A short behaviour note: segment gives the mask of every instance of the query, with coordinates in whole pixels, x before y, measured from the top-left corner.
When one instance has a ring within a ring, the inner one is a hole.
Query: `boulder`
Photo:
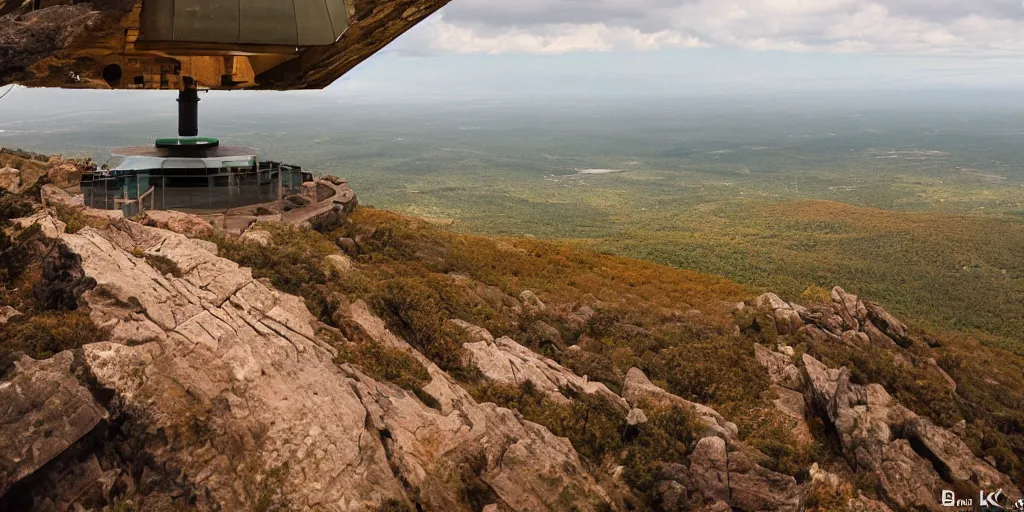
[[[706,502],[720,501],[729,504],[734,510],[783,511],[800,511],[800,488],[793,477],[773,472],[751,463],[743,452],[727,452],[727,444],[723,439],[716,437],[705,437],[699,441],[690,457],[690,474]]]
[[[789,335],[794,334],[804,325],[798,310],[788,303],[783,300],[773,293],[764,293],[755,300],[755,305],[758,310],[766,314],[775,324],[776,332],[780,335]]]
[[[52,184],[47,184],[42,186],[40,194],[43,206],[51,206],[84,207],[84,195],[73,195],[58,187]]]
[[[20,229],[25,229],[38,224],[42,234],[48,238],[57,238],[66,231],[66,224],[55,217],[48,211],[37,211],[31,216],[12,220],[12,224]]]
[[[791,421],[791,425],[790,431],[799,447],[804,447],[812,445],[815,442],[806,419],[806,410],[804,397],[800,392],[780,386],[774,385],[771,390],[776,394],[777,398],[773,400],[773,404],[777,410],[787,417]]]
[[[865,321],[862,327],[864,333],[870,341],[872,345],[882,348],[891,349],[896,349],[900,347],[887,335],[875,326],[872,320]]]
[[[458,319],[451,320],[452,324],[465,330],[473,342],[477,343],[482,342],[488,345],[493,344],[495,340],[492,334],[488,330]]]
[[[536,314],[546,310],[546,306],[536,294],[529,290],[525,290],[520,294],[519,298],[526,310]]]
[[[803,321],[809,324],[812,324],[824,330],[833,334],[840,334],[843,330],[843,321],[841,317],[835,314],[831,306],[814,304],[808,308],[802,308],[799,312]]]
[[[23,315],[18,311],[10,306],[5,305],[0,307],[0,326],[7,324],[11,319]]]
[[[905,348],[909,347],[912,343],[907,326],[894,317],[882,307],[876,303],[870,302],[865,303],[867,315],[875,326],[888,337],[900,346]]]
[[[98,404],[88,389],[82,386],[72,373],[73,354],[66,350],[47,360],[39,361],[23,356],[15,362],[15,367],[0,383],[0,437],[0,496],[22,479],[34,473],[96,428],[107,418],[107,411]]]
[[[348,255],[353,256],[358,254],[358,246],[356,242],[352,238],[344,237],[339,237],[335,243],[338,247]]]
[[[464,471],[466,456],[475,457],[483,470],[475,476],[488,485],[510,510],[546,510],[560,508],[552,502],[565,495],[572,496],[574,505],[585,511],[609,508],[609,497],[584,468],[567,439],[557,438],[540,426],[520,419],[517,413],[487,403],[479,404],[447,374],[403,340],[389,331],[380,318],[373,316],[364,302],[357,301],[351,305],[352,320],[377,342],[408,352],[426,368],[432,381],[421,390],[440,404],[440,412],[421,405],[417,408],[410,407],[419,401],[405,393],[400,400],[392,390],[374,399],[385,416],[373,425],[393,439],[394,443],[387,443],[392,463],[420,497],[429,496],[424,510],[450,509],[451,498],[444,499],[445,494],[439,481]],[[463,485],[460,481],[457,489],[449,489],[448,494],[461,494]],[[387,389],[378,384],[377,390]],[[368,405],[371,412],[377,409]]]
[[[351,271],[353,267],[351,259],[343,254],[333,254],[327,256],[324,261],[326,268],[331,272],[340,275]]]
[[[54,158],[50,162],[45,174],[49,178],[49,182],[58,187],[63,188],[73,187],[79,185],[82,177],[83,171],[75,162]]]
[[[101,225],[119,221],[125,219],[123,211],[119,210],[109,210],[90,208],[87,207],[80,210],[80,214],[86,219]]]
[[[262,229],[254,228],[250,228],[240,235],[240,240],[247,243],[251,243],[266,247],[273,245],[273,237],[271,233]]]
[[[0,171],[0,189],[12,194],[20,192],[21,188],[21,172],[17,169],[10,167],[3,167]]]
[[[192,237],[205,236],[212,236],[215,232],[213,225],[196,215],[170,210],[146,210],[137,221],[144,225],[167,230]]]
[[[982,489],[1008,488],[1013,485],[1010,479],[1000,473],[987,462],[974,456],[969,447],[955,434],[933,424],[925,418],[913,416],[904,423],[904,434],[908,439],[916,441],[928,460],[937,462],[937,468],[943,477],[955,481],[968,481],[977,483]]]
[[[830,331],[821,328],[815,325],[805,325],[797,331],[797,339],[806,343],[837,343],[842,342],[842,337]]]
[[[648,422],[648,418],[642,409],[636,408],[631,408],[627,416],[627,426],[633,427],[645,424]]]
[[[857,348],[864,347],[870,344],[870,337],[865,333],[852,330],[847,330],[842,335],[842,342],[850,347]]]

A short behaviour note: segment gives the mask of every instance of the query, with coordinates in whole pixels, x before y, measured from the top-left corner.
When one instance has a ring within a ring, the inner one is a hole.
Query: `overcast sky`
[[[728,92],[748,90],[791,90],[944,87],[1017,87],[1024,84],[1024,5],[1018,0],[453,0],[445,9],[418,26],[331,88],[354,94],[481,94],[545,92]]]
[[[813,92],[938,89],[961,91],[983,89],[1024,90],[1024,5],[1021,0],[452,0],[450,4],[332,85],[325,94],[342,98],[392,102],[444,98],[458,99],[535,96],[684,95],[775,93],[809,94]],[[24,90],[12,98],[76,102],[76,92],[35,94]],[[129,95],[121,93],[117,99],[125,102]],[[241,100],[248,94],[230,93]]]

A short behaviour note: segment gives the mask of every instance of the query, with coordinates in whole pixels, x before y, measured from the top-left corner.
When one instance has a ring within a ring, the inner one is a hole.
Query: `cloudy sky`
[[[325,94],[349,100],[393,103],[414,100],[557,97],[691,95],[809,94],[851,91],[869,96],[876,91],[938,90],[984,98],[994,89],[1013,94],[1024,87],[1024,0],[452,0],[450,4],[332,85]],[[34,105],[75,108],[81,103],[81,93],[22,91],[17,96]],[[132,99],[123,92],[115,98],[122,104]],[[230,93],[229,97],[244,100],[249,93]],[[0,104],[0,116],[12,103]]]
[[[1024,5],[1018,0],[454,0],[446,8],[417,27],[331,88],[353,94],[439,93],[460,94],[488,94],[524,92],[574,92],[685,91],[697,93],[742,90],[791,90],[944,87],[1016,87],[1024,84]]]

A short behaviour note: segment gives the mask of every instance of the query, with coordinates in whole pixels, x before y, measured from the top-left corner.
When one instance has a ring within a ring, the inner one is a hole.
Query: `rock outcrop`
[[[622,388],[624,398],[634,407],[659,408],[677,406],[693,412],[696,419],[707,427],[690,455],[688,467],[678,464],[665,465],[659,487],[662,491],[661,501],[665,510],[692,510],[705,503],[720,503],[724,509],[790,511],[799,510],[802,489],[793,477],[764,469],[747,455],[753,450],[739,442],[737,426],[709,407],[691,402],[667,392],[652,383],[640,369],[632,368],[628,373]]]
[[[934,493],[944,484],[974,486],[984,489],[1002,489],[1012,496],[1020,496],[1012,482],[988,463],[976,457],[959,437],[921,417],[899,404],[878,384],[863,386],[851,383],[846,368],[830,369],[806,353],[803,357],[803,369],[809,383],[807,391],[810,401],[836,429],[845,454],[853,467],[871,472],[877,476],[885,498],[897,508],[912,508],[939,509]]]
[[[53,184],[46,184],[41,187],[41,201],[44,206],[60,206],[77,207],[84,206],[84,197],[81,195],[73,195]]]
[[[510,338],[504,337],[496,339],[486,330],[458,320],[452,322],[465,329],[478,341],[464,345],[471,360],[487,379],[493,382],[518,386],[529,380],[539,390],[558,402],[566,403],[570,401],[565,392],[601,395],[617,405],[625,415],[630,408],[626,401],[603,384],[589,381],[586,376],[581,377],[552,360],[538,355]]]
[[[108,414],[72,374],[73,356],[72,352],[61,352],[49,360],[37,361],[24,357],[15,362],[15,367],[0,385],[0,474],[0,496],[7,492],[11,486],[40,469],[106,420]]]
[[[485,329],[460,320],[450,321],[466,331],[462,363],[475,367],[482,381],[518,386],[526,382],[558,404],[578,406],[581,395],[599,395],[618,407],[611,410],[619,460],[581,459],[572,443],[510,409],[477,401],[466,388],[387,327],[363,301],[345,302],[343,322],[331,318],[338,330],[317,321],[300,298],[277,291],[246,269],[218,255],[215,243],[189,237],[211,233],[190,217],[153,211],[140,223],[114,217],[72,233],[46,208],[14,225],[40,224],[40,231],[57,242],[41,264],[42,281],[32,288],[42,309],[84,309],[106,339],[38,362],[23,356],[0,379],[0,508],[16,510],[97,510],[129,498],[137,510],[365,510],[415,508],[426,510],[618,510],[635,497],[625,483],[644,467],[648,494],[661,510],[799,511],[818,488],[836,489],[850,510],[937,509],[936,489],[1001,489],[1017,498],[1014,482],[974,454],[955,429],[944,429],[900,404],[879,384],[852,383],[850,370],[830,367],[808,353],[813,345],[833,343],[844,350],[878,346],[913,355],[899,347],[918,344],[905,325],[877,305],[835,288],[828,303],[804,308],[769,293],[733,309],[738,324],[765,344],[754,344],[752,356],[765,368],[776,409],[792,421],[792,435],[801,449],[815,444],[808,421],[835,435],[841,455],[810,468],[806,481],[768,469],[767,456],[742,440],[738,426],[714,409],[682,398],[653,383],[638,367],[625,372],[620,395],[507,337],[496,338]],[[513,314],[528,339],[559,338],[556,315],[576,315],[583,327],[595,313],[590,307],[543,302],[529,291],[517,297],[453,273],[449,277],[485,303]],[[396,361],[412,359],[426,370],[411,388],[371,377],[369,368],[342,362],[350,348],[365,343],[404,353]],[[648,435],[664,433],[665,413],[677,411],[690,451],[636,465],[623,456]],[[336,279],[364,279],[369,273],[365,261],[356,270],[346,255],[332,254],[317,263]],[[871,481],[878,490],[852,497],[851,475]],[[270,233],[253,228],[247,242],[272,244]],[[0,325],[18,312],[0,306]],[[566,364],[585,348],[565,348]],[[651,335],[642,327],[628,326],[639,335]]]
[[[705,435],[712,435],[720,437],[725,440],[735,440],[738,435],[738,427],[733,423],[728,421],[717,412],[709,407],[689,401],[672,394],[653,384],[639,368],[633,368],[628,371],[622,387],[622,395],[629,404],[634,407],[641,407],[653,405],[661,407],[679,406],[687,410],[693,410],[698,420],[704,424],[708,429]]]
[[[755,344],[754,356],[765,369],[777,395],[776,407],[798,424],[793,434],[799,434],[806,426],[804,419],[816,414],[835,431],[844,456],[853,471],[866,473],[877,482],[881,497],[895,509],[941,510],[936,495],[943,488],[1003,489],[1008,496],[1018,497],[1019,493],[1011,479],[974,454],[959,435],[936,425],[900,404],[879,384],[854,384],[847,368],[830,368],[806,352],[794,363],[792,349],[783,345],[777,350]],[[737,321],[742,328],[777,342],[783,337],[802,343],[843,344],[855,350],[873,346],[890,350],[897,361],[909,361],[903,349],[916,343],[906,326],[878,304],[864,301],[836,286],[832,291],[829,303],[808,308],[786,303],[773,294],[761,295],[752,307],[734,309]],[[859,496],[850,506],[860,510],[882,510],[883,505]],[[956,382],[937,365],[933,358],[925,363],[941,374],[952,390],[956,391]],[[794,325],[791,311],[798,311],[799,323]]]
[[[21,174],[19,170],[11,167],[0,168],[0,189],[9,193],[18,193],[21,189]]]
[[[757,333],[767,344],[775,344],[780,336],[795,335],[797,340],[821,342],[841,342],[853,346],[871,344],[883,348],[910,347],[914,342],[907,327],[878,304],[864,301],[836,286],[831,292],[828,304],[818,304],[807,307],[788,303],[771,293],[763,294],[754,301],[752,306],[741,306],[734,309],[734,316],[740,328],[749,333]]]
[[[0,393],[12,393],[3,428],[26,434],[4,436],[3,454],[24,454],[0,468],[5,489],[34,472],[30,503],[57,503],[69,488],[90,487],[100,480],[126,482],[145,506],[146,475],[172,475],[176,490],[163,498],[204,510],[249,510],[264,506],[324,510],[372,510],[390,504],[417,504],[428,510],[470,510],[476,499],[511,510],[557,510],[569,498],[581,511],[608,508],[611,499],[588,471],[568,441],[493,404],[479,404],[451,378],[391,332],[359,302],[354,315],[375,340],[409,351],[429,369],[432,381],[423,391],[443,405],[439,411],[426,405],[420,398],[391,384],[375,381],[349,366],[334,364],[336,349],[318,338],[319,324],[297,297],[283,294],[254,279],[250,271],[216,255],[212,244],[160,229],[124,221],[104,230],[87,227],[74,234],[55,232],[61,244],[80,261],[81,271],[96,284],[82,295],[94,323],[108,330],[110,339],[42,362],[25,361],[0,384]],[[130,438],[117,443],[144,467],[141,473],[98,466],[94,456],[75,457],[70,470],[43,465],[105,420],[123,425]],[[140,254],[165,257],[181,270],[181,278],[155,271]],[[46,387],[30,392],[27,383]],[[103,396],[102,407],[92,396]],[[42,435],[57,427],[57,435]]]

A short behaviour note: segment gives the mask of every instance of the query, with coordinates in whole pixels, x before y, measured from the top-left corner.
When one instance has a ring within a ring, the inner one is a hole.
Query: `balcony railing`
[[[140,205],[154,209],[209,211],[225,210],[274,201],[300,190],[305,177],[301,167],[272,162],[261,162],[255,171],[242,171],[234,170],[204,175],[190,174],[169,169],[86,174],[82,179],[81,188],[87,206],[102,209],[122,210],[128,216],[139,213]]]

